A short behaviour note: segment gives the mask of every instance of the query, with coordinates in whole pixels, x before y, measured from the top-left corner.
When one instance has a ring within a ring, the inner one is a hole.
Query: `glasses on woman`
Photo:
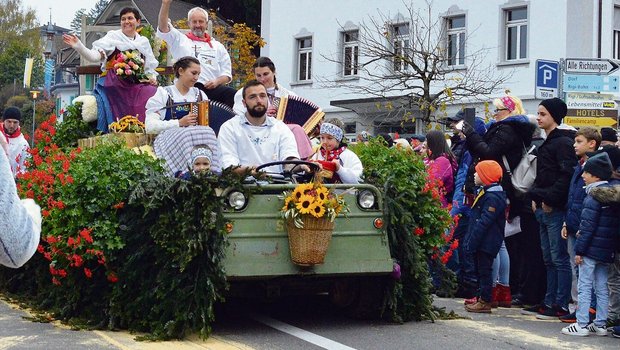
[[[500,108],[502,109],[495,109],[494,112],[497,113],[501,112],[502,111],[509,110],[505,108]]]

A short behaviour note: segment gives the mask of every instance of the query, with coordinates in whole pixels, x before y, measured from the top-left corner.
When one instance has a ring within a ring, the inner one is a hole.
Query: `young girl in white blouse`
[[[208,99],[204,92],[194,86],[200,75],[200,63],[196,58],[189,56],[180,58],[173,66],[173,69],[176,80],[174,84],[164,87],[159,87],[155,95],[150,98],[146,105],[146,118],[145,123],[147,133],[158,134],[168,129],[179,127],[184,127],[197,125],[197,114],[190,111],[190,103],[194,102],[207,101]]]
[[[333,118],[321,124],[320,131],[320,137],[321,147],[311,159],[319,162],[323,169],[333,171],[333,175],[331,179],[326,178],[324,182],[331,183],[360,183],[363,170],[362,163],[356,154],[347,148],[347,144],[344,141],[344,132],[342,123],[338,118]]]

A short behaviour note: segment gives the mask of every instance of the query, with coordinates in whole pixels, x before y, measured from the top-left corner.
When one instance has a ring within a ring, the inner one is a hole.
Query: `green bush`
[[[395,148],[387,148],[381,140],[376,139],[367,144],[359,144],[353,148],[364,165],[365,181],[382,189],[384,200],[384,207],[386,230],[389,239],[391,255],[401,267],[401,278],[393,283],[386,299],[387,312],[392,320],[398,322],[435,318],[432,305],[431,286],[428,265],[429,258],[439,259],[439,250],[452,238],[444,234],[453,222],[447,210],[441,208],[436,187],[429,179],[422,158],[411,151]]]

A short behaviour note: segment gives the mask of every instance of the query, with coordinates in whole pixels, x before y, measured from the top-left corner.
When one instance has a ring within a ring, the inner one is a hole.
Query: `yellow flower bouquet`
[[[282,217],[288,221],[292,221],[297,228],[304,228],[304,223],[301,216],[305,215],[310,215],[315,218],[321,218],[325,217],[332,223],[340,213],[348,211],[348,208],[343,196],[335,194],[322,184],[314,182],[315,183],[299,184],[291,191],[284,192],[284,205],[281,210]]]

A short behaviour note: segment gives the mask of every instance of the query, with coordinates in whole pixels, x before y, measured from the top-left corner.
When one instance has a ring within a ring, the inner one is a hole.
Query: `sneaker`
[[[590,323],[586,328],[590,331],[588,332],[595,334],[599,336],[605,336],[607,335],[607,331],[606,326],[600,326],[602,327],[597,326],[593,323]]]
[[[491,307],[490,303],[488,303],[481,299],[480,299],[475,303],[470,305],[466,305],[465,307],[466,311],[476,313],[491,313]]]
[[[620,326],[620,319],[615,320],[609,319],[607,319],[606,324],[606,326],[607,330],[611,332],[613,327]]]
[[[611,332],[613,337],[620,338],[620,326],[617,326],[613,327]]]
[[[560,321],[566,323],[576,323],[576,312],[574,312],[567,315],[559,317]]]
[[[512,300],[511,301],[512,306],[519,307],[523,307],[524,305],[523,301],[521,300],[519,296],[513,296]]]
[[[581,336],[587,336],[591,333],[590,332],[587,327],[581,327],[578,323],[574,323],[570,325],[563,328],[562,327],[561,333],[566,335]]]
[[[550,320],[557,319],[560,317],[565,316],[569,314],[568,310],[566,310],[562,308],[557,306],[554,306],[550,308],[547,308],[541,312],[536,315],[537,320],[538,319],[545,320]]]
[[[521,312],[522,315],[535,315],[543,311],[545,307],[544,305],[538,304],[539,305],[535,305],[525,308],[522,309]]]

